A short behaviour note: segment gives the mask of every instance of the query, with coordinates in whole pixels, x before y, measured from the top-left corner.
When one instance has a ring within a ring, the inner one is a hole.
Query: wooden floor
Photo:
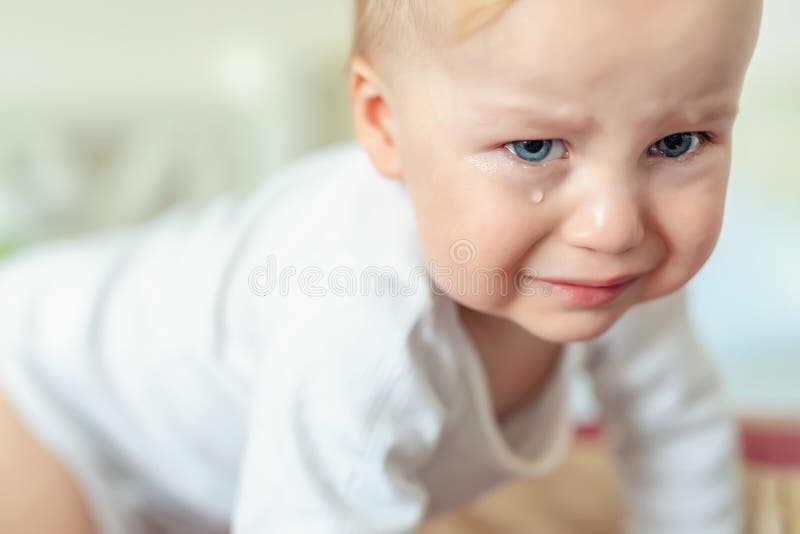
[[[619,489],[619,482],[610,456],[601,441],[594,439],[577,441],[563,465],[553,474],[543,478],[514,480],[499,487],[472,504],[431,521],[421,530],[422,534],[607,534],[622,532],[624,510]],[[747,534],[800,534],[800,471],[781,470],[750,466],[747,476]]]

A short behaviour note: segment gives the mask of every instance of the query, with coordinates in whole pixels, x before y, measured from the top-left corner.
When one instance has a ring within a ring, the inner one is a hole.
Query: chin
[[[613,326],[622,313],[605,314],[601,315],[588,311],[575,313],[557,315],[548,320],[544,321],[540,317],[535,319],[533,325],[518,321],[518,324],[540,339],[559,344],[591,340],[603,334]]]

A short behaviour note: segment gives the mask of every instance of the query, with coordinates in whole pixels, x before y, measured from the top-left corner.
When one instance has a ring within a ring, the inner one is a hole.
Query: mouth
[[[639,278],[642,275],[634,274],[624,275],[599,280],[583,279],[559,279],[539,278],[539,280],[553,284],[588,287],[601,288],[607,288],[619,286]]]
[[[623,293],[640,279],[640,275],[628,275],[608,280],[582,280],[578,281],[574,280],[565,281],[561,280],[537,279],[537,282],[545,289],[545,295],[551,294],[568,304],[583,307],[593,307],[611,303],[618,299]]]

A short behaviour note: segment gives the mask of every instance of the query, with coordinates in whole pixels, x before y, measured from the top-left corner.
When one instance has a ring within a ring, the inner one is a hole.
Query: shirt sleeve
[[[417,319],[393,312],[393,299],[372,298],[338,313],[334,311],[305,315],[312,306],[303,307],[305,321],[282,326],[280,338],[271,342],[259,372],[245,453],[240,474],[240,488],[234,514],[233,534],[296,533],[310,534],[415,533],[426,512],[429,497],[417,474],[438,444],[445,422],[445,400],[427,375],[425,353]],[[325,302],[317,303],[318,308],[326,308]]]
[[[590,358],[588,366],[620,469],[628,509],[627,532],[638,534],[723,534],[741,533],[741,470],[736,429],[733,418],[722,397],[717,373],[691,325],[687,312],[685,289],[631,309],[605,336],[601,352]]]

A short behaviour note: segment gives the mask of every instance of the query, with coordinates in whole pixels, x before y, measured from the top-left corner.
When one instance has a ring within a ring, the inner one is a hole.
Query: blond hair
[[[355,15],[354,36],[351,57],[358,56],[373,60],[398,46],[403,38],[416,37],[428,42],[437,37],[441,39],[445,35],[436,35],[438,29],[441,34],[444,16],[430,5],[434,2],[438,3],[440,9],[445,6],[443,0],[355,0]],[[455,0],[444,8],[452,12],[456,19],[450,26],[448,36],[458,39],[467,36],[489,23],[502,13],[515,0]]]

